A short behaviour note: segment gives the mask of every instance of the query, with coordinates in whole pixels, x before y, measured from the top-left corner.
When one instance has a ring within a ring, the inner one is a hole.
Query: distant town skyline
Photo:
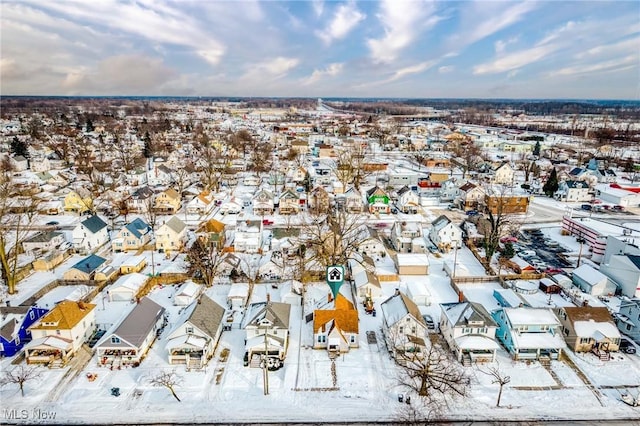
[[[221,1],[101,1],[3,0],[0,4],[0,94],[5,95],[88,95],[364,97],[450,98],[640,99],[640,4],[636,1],[513,2],[509,1]]]

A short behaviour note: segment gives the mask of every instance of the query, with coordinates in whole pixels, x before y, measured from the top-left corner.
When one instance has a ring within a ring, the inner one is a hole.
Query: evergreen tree
[[[551,197],[558,190],[559,186],[556,169],[555,166],[551,172],[551,173],[543,187],[543,191],[547,196]]]
[[[142,139],[144,143],[143,154],[145,158],[149,158],[153,157],[153,151],[151,145],[151,140],[150,135],[148,131],[146,131],[145,134]]]
[[[536,141],[536,143],[533,150],[533,155],[537,157],[540,157],[540,153],[541,149],[540,141]]]
[[[86,119],[85,128],[86,132],[93,132],[95,129],[92,120],[89,118]]]
[[[512,243],[508,242],[504,244],[504,249],[502,253],[502,257],[509,259],[513,258],[515,255],[515,250]]]
[[[28,147],[25,141],[20,140],[16,135],[11,141],[10,145],[11,151],[15,156],[22,156],[27,159],[31,158],[30,157]]]

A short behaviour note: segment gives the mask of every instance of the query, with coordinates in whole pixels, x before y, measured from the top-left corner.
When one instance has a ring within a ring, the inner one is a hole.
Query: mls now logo
[[[343,283],[344,279],[344,267],[342,266],[331,266],[327,268],[327,282],[330,283]]]

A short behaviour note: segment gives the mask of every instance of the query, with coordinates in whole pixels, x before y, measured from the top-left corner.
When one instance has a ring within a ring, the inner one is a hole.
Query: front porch
[[[101,348],[97,350],[97,355],[98,365],[102,367],[107,367],[113,369],[118,369],[124,366],[138,366],[141,360],[141,357],[137,349],[105,349]]]
[[[74,349],[70,340],[54,337],[46,337],[31,341],[25,348],[25,359],[28,364],[38,364],[45,365],[51,368],[56,367],[64,367],[74,354]]]

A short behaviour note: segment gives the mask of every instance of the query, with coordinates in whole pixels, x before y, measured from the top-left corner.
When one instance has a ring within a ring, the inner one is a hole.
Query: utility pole
[[[264,327],[264,339],[265,349],[263,361],[263,379],[264,391],[264,395],[269,395],[268,372],[268,346],[267,331],[267,327]]]
[[[455,278],[456,272],[457,260],[458,242],[457,240],[454,240],[454,261],[453,274],[452,278]]]

